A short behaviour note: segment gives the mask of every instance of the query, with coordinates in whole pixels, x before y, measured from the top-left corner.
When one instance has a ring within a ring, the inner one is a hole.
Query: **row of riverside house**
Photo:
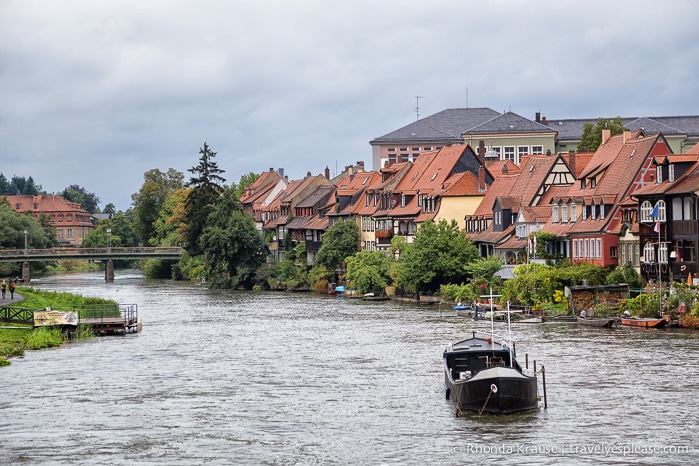
[[[324,174],[290,181],[281,172],[271,169],[245,190],[241,200],[245,210],[254,216],[259,230],[264,234],[276,259],[283,259],[283,239],[288,233],[294,245],[305,241],[308,262],[312,263],[322,241],[322,233],[336,221],[350,219],[355,221],[360,231],[360,249],[389,251],[392,237],[401,235],[411,242],[420,224],[427,220],[456,220],[473,240],[483,257],[498,256],[506,267],[528,260],[528,240],[532,234],[541,231],[549,233],[544,258],[554,260],[567,259],[604,266],[631,265],[647,280],[684,279],[698,272],[696,251],[699,244],[699,226],[696,197],[699,190],[699,144],[685,154],[674,154],[662,133],[647,135],[640,129],[613,136],[605,129],[602,143],[595,153],[521,154],[518,166],[510,160],[488,159],[482,151],[467,144],[446,145],[438,149],[413,154],[409,162],[400,156],[377,171],[365,171],[363,162],[347,167],[343,173],[331,179],[327,167]]]

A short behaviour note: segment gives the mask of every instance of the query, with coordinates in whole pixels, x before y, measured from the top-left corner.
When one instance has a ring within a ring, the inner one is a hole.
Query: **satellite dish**
[[[272,241],[277,241],[277,237],[275,234],[272,239]]]

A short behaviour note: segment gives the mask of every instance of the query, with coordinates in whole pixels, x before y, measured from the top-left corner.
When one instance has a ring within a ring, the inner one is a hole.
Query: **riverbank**
[[[0,322],[0,366],[10,365],[10,358],[22,357],[25,351],[60,346],[70,338],[81,339],[88,339],[94,336],[90,328],[85,329],[78,325],[78,330],[70,335],[63,333],[59,327],[43,327],[35,328],[31,325]],[[86,298],[79,295],[46,291],[41,291],[31,288],[20,287],[12,298],[7,292],[5,299],[0,298],[0,308],[44,309],[48,307],[55,307],[73,310],[85,304],[106,303],[117,305],[114,301],[97,298]]]

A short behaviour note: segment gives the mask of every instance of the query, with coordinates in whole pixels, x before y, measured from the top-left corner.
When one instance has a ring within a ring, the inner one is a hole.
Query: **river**
[[[548,408],[514,415],[455,416],[454,404],[445,400],[441,355],[447,344],[491,325],[454,316],[451,310],[392,302],[367,302],[307,294],[213,291],[196,285],[144,279],[138,272],[117,271],[115,283],[106,284],[101,273],[67,274],[32,280],[36,288],[110,298],[126,304],[137,303],[143,326],[142,333],[104,337],[51,350],[31,351],[0,370],[0,464],[134,464],[143,465],[248,464],[274,465],[351,464],[697,464],[697,392],[699,344],[696,333],[682,330],[596,329],[561,323],[513,325],[513,336],[521,360],[524,353],[546,367]]]

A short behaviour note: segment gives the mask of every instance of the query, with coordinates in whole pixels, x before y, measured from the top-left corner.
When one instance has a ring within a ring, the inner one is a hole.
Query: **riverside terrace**
[[[22,278],[25,282],[29,282],[31,277],[29,262],[60,260],[103,260],[107,261],[105,269],[105,280],[110,282],[114,280],[113,259],[129,260],[136,259],[178,259],[182,252],[182,248],[176,247],[109,247],[105,248],[62,248],[40,249],[12,249],[0,250],[0,262],[23,262]]]

